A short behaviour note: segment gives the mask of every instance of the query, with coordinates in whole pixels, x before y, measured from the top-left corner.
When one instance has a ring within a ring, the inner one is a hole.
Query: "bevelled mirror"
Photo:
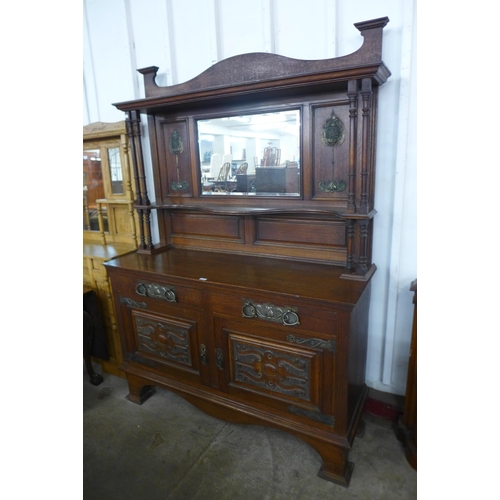
[[[296,196],[300,194],[300,110],[295,109],[281,111],[197,120],[200,172],[203,196],[232,195],[265,196]]]

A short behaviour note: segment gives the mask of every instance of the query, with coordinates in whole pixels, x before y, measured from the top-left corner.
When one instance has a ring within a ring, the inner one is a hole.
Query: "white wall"
[[[388,15],[390,21],[384,30],[383,59],[392,74],[387,83],[380,88],[375,206],[378,211],[375,221],[373,259],[378,269],[373,278],[367,369],[367,385],[377,389],[403,395],[405,391],[413,308],[410,284],[416,277],[416,52],[415,42],[416,22],[416,0],[223,0],[84,0],[84,43],[83,68],[84,72],[83,125],[97,121],[112,122],[124,119],[124,115],[111,104],[144,97],[142,77],[135,69],[154,65],[159,67],[157,82],[161,86],[180,83],[194,77],[216,62],[231,56],[247,52],[270,52],[299,59],[320,59],[350,54],[362,44],[362,38],[354,23]]]

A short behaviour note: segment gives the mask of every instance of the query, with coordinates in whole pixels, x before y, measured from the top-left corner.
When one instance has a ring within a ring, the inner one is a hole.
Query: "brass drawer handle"
[[[293,326],[301,324],[297,313],[298,309],[290,306],[279,307],[268,303],[259,304],[247,299],[243,299],[242,314],[244,318],[258,318],[278,323],[281,323],[286,326]]]
[[[136,287],[136,293],[141,296],[165,300],[169,302],[177,302],[176,296],[174,290],[165,286],[153,284],[138,283]]]
[[[257,311],[254,305],[249,302],[245,303],[245,301],[242,308],[242,313],[243,317],[248,318],[252,318],[257,317]]]
[[[294,311],[290,309],[286,311],[286,312],[283,316],[283,324],[288,326],[292,326],[300,324],[299,318],[295,311]]]

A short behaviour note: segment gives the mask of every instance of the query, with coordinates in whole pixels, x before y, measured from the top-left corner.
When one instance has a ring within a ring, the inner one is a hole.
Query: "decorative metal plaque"
[[[140,350],[156,354],[168,360],[191,366],[191,359],[189,345],[189,326],[183,327],[175,326],[164,322],[136,316],[135,321],[137,336]]]
[[[246,318],[258,318],[278,323],[281,323],[287,326],[292,326],[300,324],[299,317],[297,313],[298,309],[296,308],[287,306],[281,307],[268,303],[259,304],[247,299],[243,298],[242,315]]]
[[[175,191],[180,191],[188,189],[189,185],[190,184],[186,181],[172,181],[171,184],[171,189]]]
[[[343,124],[339,118],[335,116],[333,110],[330,118],[326,121],[322,128],[321,140],[324,145],[332,147],[342,144],[345,138],[345,128]]]
[[[177,130],[173,130],[170,137],[169,144],[169,152],[175,156],[176,162],[177,180],[171,182],[171,189],[175,191],[180,191],[188,189],[189,185],[188,181],[180,181],[180,175],[179,170],[178,157],[184,150],[183,142],[181,136]]]
[[[333,110],[330,117],[325,123],[322,128],[321,140],[324,145],[333,148],[342,144],[345,138],[345,127],[339,118],[335,116]],[[332,151],[332,180],[322,181],[319,182],[319,189],[323,192],[341,192],[345,190],[347,186],[346,180],[333,180],[334,174],[334,154]]]
[[[136,293],[139,295],[156,299],[166,300],[170,302],[176,302],[175,289],[164,286],[155,284],[138,283],[136,287]]]
[[[128,306],[142,309],[146,309],[148,305],[144,302],[137,302],[133,299],[121,296],[120,297],[120,303]]]
[[[182,139],[178,131],[174,130],[171,135],[170,137],[169,144],[169,149],[170,153],[176,156],[177,156],[183,152],[184,148]]]
[[[290,412],[296,415],[305,417],[316,421],[322,423],[326,424],[333,427],[335,422],[334,417],[329,415],[325,415],[321,413],[307,410],[291,405],[288,408]]]
[[[329,181],[320,181],[319,183],[319,187],[320,191],[325,192],[341,192],[345,190],[347,186],[347,185],[346,181],[342,180],[338,181],[331,180]]]
[[[336,352],[336,343],[334,339],[326,341],[321,339],[309,338],[299,338],[292,335],[287,335],[286,339],[290,342],[295,343],[309,347],[314,348],[318,348],[325,349],[332,352]]]
[[[309,359],[286,353],[275,351],[271,349],[237,342],[233,342],[234,368],[234,375],[236,380],[258,388],[265,389],[278,393],[308,401],[310,400],[310,363]]]

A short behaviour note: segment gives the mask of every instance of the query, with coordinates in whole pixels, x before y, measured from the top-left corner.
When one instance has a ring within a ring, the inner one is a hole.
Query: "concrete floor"
[[[316,477],[322,462],[316,451],[300,440],[279,430],[263,427],[231,424],[205,414],[175,394],[157,387],[157,393],[141,406],[126,400],[128,392],[126,380],[102,372],[98,365],[94,365],[96,372],[103,374],[104,382],[97,387],[91,385],[85,372],[83,384],[83,470],[84,500],[317,500],[322,499],[411,500],[417,498],[417,474],[406,461],[401,443],[397,439],[389,421],[365,414],[366,429],[363,438],[356,438],[350,457],[355,466],[349,487],[345,488]]]

